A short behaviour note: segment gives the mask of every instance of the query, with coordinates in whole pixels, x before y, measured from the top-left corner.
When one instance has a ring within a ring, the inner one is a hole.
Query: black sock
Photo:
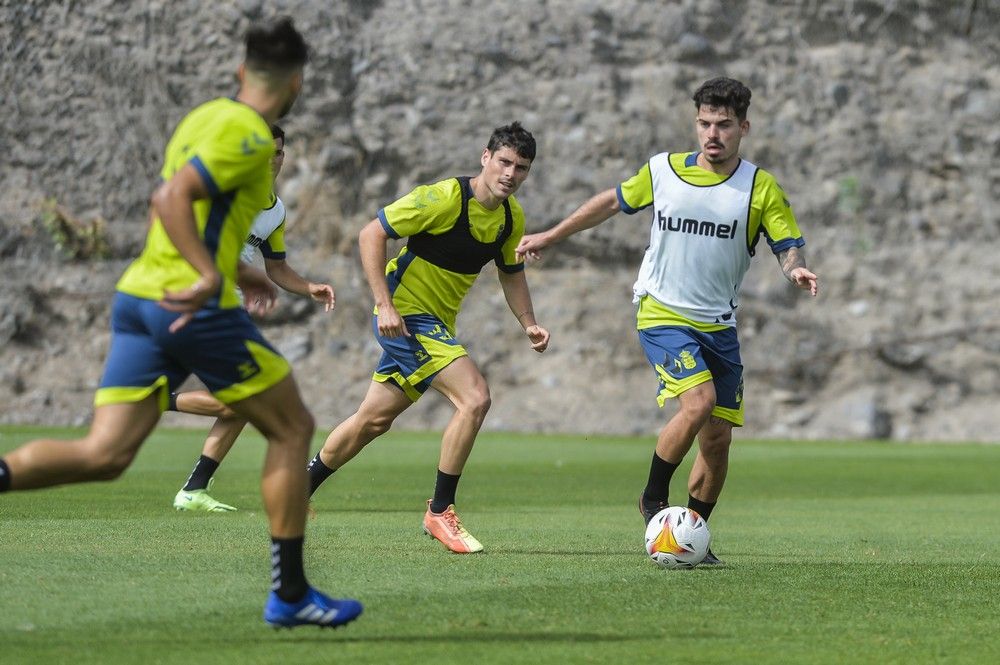
[[[309,495],[311,496],[321,484],[335,472],[335,469],[332,469],[325,465],[318,452],[314,458],[308,463],[307,470],[309,475],[310,485]]]
[[[219,466],[219,462],[201,454],[191,475],[182,489],[186,491],[201,490],[206,489],[213,475]]]
[[[647,485],[643,493],[644,497],[648,500],[666,503],[668,501],[669,485],[674,471],[678,468],[679,464],[674,464],[660,458],[654,450],[653,457],[651,463]]]
[[[11,485],[11,479],[9,467],[4,460],[0,457],[0,492],[5,492],[9,490]]]
[[[455,503],[455,499],[458,483],[461,476],[448,474],[438,469],[434,495],[430,507],[431,512],[436,513],[444,512],[449,506]]]
[[[690,495],[689,495],[687,507],[697,512],[707,522],[716,504],[715,502],[710,503],[702,501]]]
[[[308,589],[308,584],[304,575],[303,558],[303,550],[304,536],[284,539],[272,537],[272,584],[271,588],[282,601],[293,603],[299,601],[304,597]]]

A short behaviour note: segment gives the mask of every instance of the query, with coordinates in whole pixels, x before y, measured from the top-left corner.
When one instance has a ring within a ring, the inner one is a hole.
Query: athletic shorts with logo
[[[168,329],[179,314],[163,308],[155,301],[117,292],[113,301],[111,318],[112,336],[105,371],[95,398],[95,405],[138,402],[159,390],[160,410],[167,409],[170,392],[175,391],[190,374],[195,374],[222,403],[232,403],[262,392],[281,381],[290,371],[290,365],[261,335],[243,308],[206,308],[198,311],[185,327],[172,334]]]
[[[450,363],[468,353],[453,336],[441,320],[431,314],[415,314],[402,316],[410,336],[386,337],[379,334],[377,315],[371,317],[375,336],[383,351],[372,380],[399,387],[411,400],[416,401],[429,387],[434,377]]]
[[[743,426],[743,392],[742,367],[738,339],[735,327],[729,327],[719,331],[705,332],[684,326],[658,326],[639,330],[639,338],[648,360],[655,370],[659,381],[657,402],[662,407],[666,399],[676,397],[689,389],[711,380],[716,390],[716,404],[711,413],[738,426]]]

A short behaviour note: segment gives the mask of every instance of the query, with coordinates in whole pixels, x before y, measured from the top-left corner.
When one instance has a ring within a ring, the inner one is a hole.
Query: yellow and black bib
[[[516,258],[516,246],[523,234],[524,224],[523,212],[514,197],[510,197],[495,209],[486,209],[474,198],[469,177],[459,177],[421,186],[378,212],[378,218],[391,238],[407,238],[407,244],[386,266],[386,275],[394,305],[401,315],[430,314],[443,321],[452,333],[461,303],[484,266],[492,260],[505,274],[523,270],[523,263]]]
[[[477,275],[488,262],[498,260],[502,261],[501,249],[513,230],[513,221],[510,203],[505,199],[502,204],[505,220],[493,242],[482,242],[473,236],[470,226],[469,215],[469,201],[473,195],[469,177],[457,177],[461,194],[461,208],[459,214],[452,227],[443,233],[435,234],[425,231],[415,234],[408,239],[407,248],[418,257],[434,265],[452,272]]]

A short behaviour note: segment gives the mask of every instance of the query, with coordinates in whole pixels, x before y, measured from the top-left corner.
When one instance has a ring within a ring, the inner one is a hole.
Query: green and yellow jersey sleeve
[[[637,173],[617,187],[617,195],[621,210],[627,214],[634,214],[647,207],[653,203],[653,191],[649,163],[646,162]]]
[[[260,248],[262,255],[267,259],[284,260],[287,252],[285,240],[285,222],[282,222],[266,239]]]
[[[450,229],[454,224],[461,208],[461,196],[459,182],[453,178],[428,185],[419,186],[401,198],[378,211],[378,217],[388,235],[394,238],[408,237],[421,232],[440,234]]]
[[[793,247],[803,247],[804,242],[789,201],[773,175],[762,169],[758,169],[751,200],[750,227],[751,234],[756,228],[761,230],[772,251],[776,254]]]

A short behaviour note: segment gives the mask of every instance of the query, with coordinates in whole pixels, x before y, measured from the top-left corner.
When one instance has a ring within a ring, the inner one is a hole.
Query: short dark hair
[[[740,121],[745,121],[751,97],[751,91],[740,81],[725,77],[718,77],[707,81],[700,86],[692,96],[698,110],[703,105],[731,109]]]
[[[275,140],[281,139],[279,140],[285,141],[285,132],[280,126],[276,124],[272,124],[270,128],[271,129],[272,137]]]
[[[252,70],[276,73],[298,69],[305,65],[309,57],[309,49],[303,37],[296,29],[291,18],[281,17],[269,22],[251,26],[246,35],[246,64]]]
[[[529,160],[534,160],[536,153],[536,141],[530,132],[523,128],[520,122],[516,121],[511,124],[499,127],[494,130],[487,144],[486,149],[493,152],[503,147],[510,147],[520,156]]]

